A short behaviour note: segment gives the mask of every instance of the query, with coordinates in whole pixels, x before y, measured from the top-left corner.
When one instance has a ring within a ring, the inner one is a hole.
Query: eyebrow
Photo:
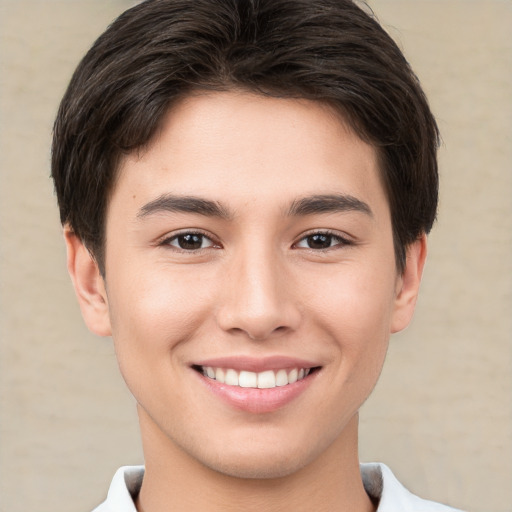
[[[210,217],[216,217],[229,220],[235,216],[225,207],[218,202],[194,196],[178,196],[171,194],[165,194],[141,206],[136,218],[142,219],[159,213],[173,212],[192,213]],[[350,195],[340,194],[326,194],[324,195],[314,195],[294,200],[287,212],[287,216],[302,216],[327,213],[332,213],[353,211],[360,212],[373,217],[373,214],[368,204]]]
[[[232,213],[220,204],[218,202],[193,196],[178,196],[170,194],[164,194],[141,207],[137,215],[138,218],[142,219],[149,216],[161,213],[174,212],[193,213],[210,217],[218,217],[224,219],[229,219],[233,217]]]
[[[328,194],[326,195],[314,195],[295,200],[289,208],[288,215],[293,216],[301,216],[317,214],[345,212],[353,211],[363,213],[373,218],[373,213],[368,204],[350,195],[340,194]]]

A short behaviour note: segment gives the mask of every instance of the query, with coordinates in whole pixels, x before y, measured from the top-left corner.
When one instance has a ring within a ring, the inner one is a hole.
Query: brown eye
[[[318,233],[313,233],[302,238],[296,245],[297,248],[301,248],[317,250],[324,250],[338,246],[342,247],[347,245],[351,245],[350,241],[338,235],[327,232],[316,232]]]
[[[325,249],[331,247],[333,238],[332,235],[324,234],[314,234],[306,237],[306,242],[308,247],[312,249]]]
[[[167,243],[171,246],[182,250],[189,251],[193,251],[210,247],[214,245],[212,241],[207,237],[200,233],[182,233],[171,238]]]

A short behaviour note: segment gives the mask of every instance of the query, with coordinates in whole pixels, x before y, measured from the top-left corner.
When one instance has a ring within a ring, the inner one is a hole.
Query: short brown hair
[[[109,195],[113,189],[119,158],[147,144],[155,133],[164,115],[175,101],[198,89],[224,90],[238,88],[275,96],[305,98],[329,103],[337,107],[354,131],[378,150],[382,175],[390,205],[397,266],[400,271],[405,267],[405,248],[422,234],[430,231],[436,215],[438,191],[437,152],[439,137],[437,126],[419,82],[398,47],[373,16],[349,0],[147,0],[123,13],[97,40],[76,69],[60,106],[54,128],[52,168],[62,223],[68,223],[92,253],[103,272],[105,219]]]

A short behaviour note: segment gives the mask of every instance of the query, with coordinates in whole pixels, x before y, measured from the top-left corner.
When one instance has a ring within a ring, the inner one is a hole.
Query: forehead
[[[172,107],[165,116],[154,138],[148,146],[123,158],[120,164],[118,180],[113,194],[115,202],[116,190],[121,188],[135,196],[167,193],[197,195],[234,202],[254,201],[256,196],[261,199],[265,197],[274,202],[284,202],[289,197],[310,194],[340,193],[365,196],[370,192],[384,194],[381,183],[376,150],[357,136],[338,111],[326,104],[310,100],[277,98],[237,91],[196,94],[188,96]]]

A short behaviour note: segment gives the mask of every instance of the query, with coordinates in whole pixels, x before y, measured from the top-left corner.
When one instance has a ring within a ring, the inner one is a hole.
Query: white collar
[[[424,500],[412,494],[404,487],[400,483],[386,465],[379,463],[366,463],[360,465],[363,482],[366,492],[379,503],[377,512],[458,512],[454,509],[431,501]],[[106,501],[92,512],[137,512],[133,501],[139,492],[144,474],[144,466],[125,466],[118,469],[113,478]]]

